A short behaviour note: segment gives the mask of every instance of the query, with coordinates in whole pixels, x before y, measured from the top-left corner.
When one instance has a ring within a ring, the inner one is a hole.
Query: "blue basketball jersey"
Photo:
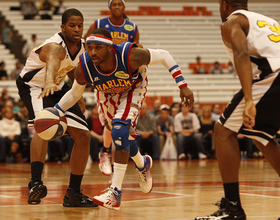
[[[87,51],[80,55],[80,66],[82,70],[85,79],[88,84],[92,84],[94,88],[104,93],[113,95],[117,93],[121,93],[125,91],[130,88],[134,84],[142,81],[143,79],[139,71],[139,70],[131,74],[130,70],[128,60],[131,48],[136,46],[136,44],[127,42],[116,45],[113,45],[113,49],[112,51],[115,57],[115,66],[111,73],[103,73],[92,61]]]
[[[114,44],[118,44],[122,42],[134,42],[137,31],[137,25],[136,25],[133,23],[126,19],[125,19],[123,24],[118,26],[111,23],[110,19],[108,18],[102,18],[104,19],[99,19],[95,21],[95,28],[103,28],[109,31],[111,34],[113,41]]]

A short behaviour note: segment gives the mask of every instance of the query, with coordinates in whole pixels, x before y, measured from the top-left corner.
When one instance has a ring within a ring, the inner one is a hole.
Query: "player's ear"
[[[228,7],[228,6],[227,2],[223,0],[222,3],[223,11],[227,11]]]
[[[111,52],[113,48],[113,45],[112,44],[108,46],[108,51]]]
[[[63,24],[61,24],[61,29],[64,33],[65,29],[65,25]]]

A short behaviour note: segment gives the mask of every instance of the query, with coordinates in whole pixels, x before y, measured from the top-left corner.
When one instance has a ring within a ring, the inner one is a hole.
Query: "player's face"
[[[120,0],[113,0],[111,4],[110,10],[111,10],[112,15],[117,16],[115,17],[123,16],[125,8],[122,1]]]
[[[97,66],[106,61],[108,57],[111,50],[111,46],[108,46],[104,44],[98,43],[87,43],[87,51],[88,53],[91,58],[92,62]]]
[[[83,18],[79,16],[73,16],[69,17],[67,22],[64,26],[62,23],[61,28],[63,33],[66,39],[71,42],[76,42],[80,41],[83,33]]]

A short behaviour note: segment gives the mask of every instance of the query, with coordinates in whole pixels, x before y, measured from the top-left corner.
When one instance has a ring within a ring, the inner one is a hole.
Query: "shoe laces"
[[[139,180],[142,182],[146,182],[149,177],[149,173],[147,171],[145,167],[143,171],[139,171]]]
[[[230,203],[232,203],[234,205],[236,204],[233,202],[228,201],[228,202],[221,200],[214,204],[215,205],[219,207],[219,210],[218,210],[211,215],[212,216],[218,216],[226,214],[230,214],[230,213],[227,209]]]
[[[119,194],[116,190],[115,191],[113,187],[108,187],[108,188],[100,192],[106,192],[101,195],[105,197],[108,198],[106,197],[111,197],[112,195],[112,194],[116,196],[116,197],[120,195]]]
[[[87,198],[87,196],[86,196],[81,192],[84,191],[80,189],[78,190],[74,190],[74,194],[81,198]]]

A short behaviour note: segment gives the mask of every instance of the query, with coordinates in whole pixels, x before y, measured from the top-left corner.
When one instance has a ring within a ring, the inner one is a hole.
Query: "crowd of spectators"
[[[20,9],[24,19],[26,20],[35,19],[37,15],[40,19],[47,20],[51,20],[53,15],[60,15],[67,9],[64,5],[63,0],[59,0],[58,3],[54,3],[53,1],[49,0],[42,0],[38,6],[36,4],[33,0],[21,0],[20,3]]]
[[[231,74],[235,74],[235,70],[233,65],[231,61],[229,61],[226,65],[225,63],[221,63],[218,61],[213,62],[211,63],[205,62],[201,62],[202,58],[199,56],[198,56],[194,59],[196,60],[195,63],[191,63],[189,67],[190,67],[191,70],[192,68],[193,74],[226,74],[224,73]]]
[[[215,153],[215,147],[213,143],[214,124],[220,116],[222,109],[219,104],[207,105],[201,105],[196,102],[191,109],[178,103],[173,103],[172,105],[162,104],[159,100],[155,100],[153,109],[148,111],[148,106],[144,102],[140,113],[136,127],[139,135],[137,142],[141,153],[151,155],[154,160],[159,159],[167,138],[171,136],[177,151],[177,160],[216,158]],[[0,163],[30,162],[30,142],[34,134],[34,128],[27,127],[28,117],[28,111],[21,100],[15,103],[13,99],[9,94],[7,89],[3,89],[0,98]],[[98,153],[103,145],[103,127],[99,119],[98,106],[95,104],[87,107],[87,122],[91,133],[90,154],[92,161],[98,161]],[[49,142],[48,153],[46,160],[50,162],[58,162],[69,161],[74,142],[71,137],[66,135],[57,140]],[[255,146],[251,140],[239,134],[238,138],[241,152],[247,158],[264,157]]]

